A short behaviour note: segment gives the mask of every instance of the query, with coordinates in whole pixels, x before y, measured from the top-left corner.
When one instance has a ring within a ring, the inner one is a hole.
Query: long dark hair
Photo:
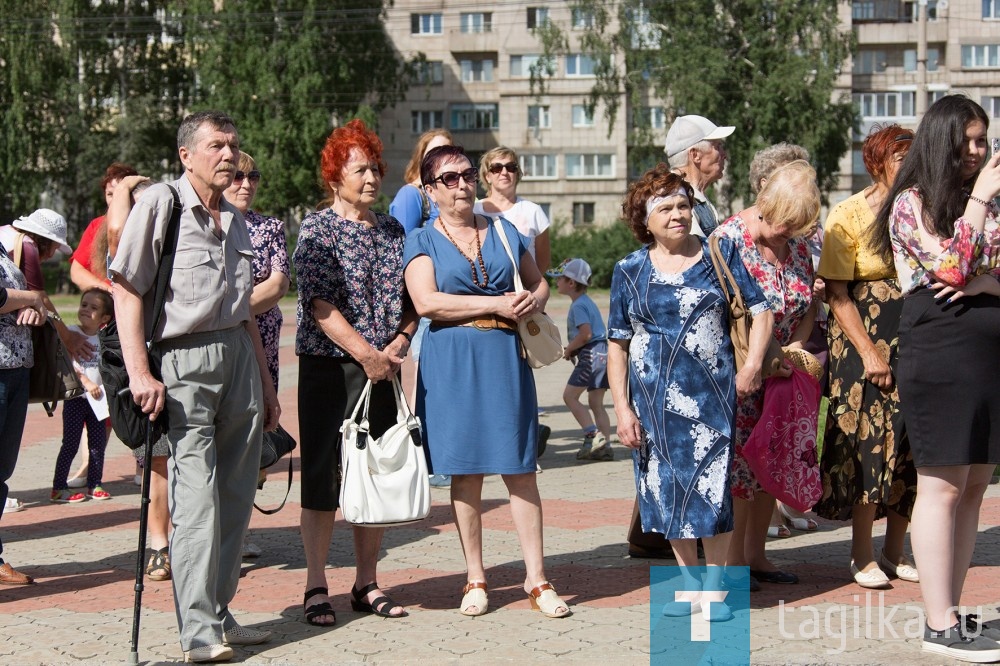
[[[921,220],[926,230],[940,238],[950,238],[954,232],[954,223],[964,212],[969,189],[978,173],[964,182],[961,175],[962,150],[967,124],[979,119],[988,129],[989,119],[982,107],[966,96],[957,94],[942,97],[929,108],[919,126],[910,148],[868,234],[869,248],[890,264],[894,261],[889,233],[890,217],[897,195],[914,186],[919,190],[923,211]]]

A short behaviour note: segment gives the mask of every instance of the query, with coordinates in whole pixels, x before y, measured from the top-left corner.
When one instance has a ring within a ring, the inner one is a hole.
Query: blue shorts
[[[578,387],[583,387],[590,391],[609,388],[607,373],[608,345],[607,340],[600,340],[588,344],[579,350],[576,356],[576,365],[567,383],[571,386]]]

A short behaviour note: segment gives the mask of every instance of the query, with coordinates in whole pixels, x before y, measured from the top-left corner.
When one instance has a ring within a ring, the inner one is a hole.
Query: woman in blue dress
[[[618,262],[613,272],[609,321],[609,378],[621,443],[633,449],[642,531],[660,533],[669,539],[680,566],[697,566],[697,539],[702,539],[710,576],[721,576],[733,520],[729,481],[735,396],[748,394],[761,387],[761,366],[773,324],[772,312],[755,282],[747,273],[733,244],[723,239],[719,246],[753,316],[748,359],[737,374],[727,323],[727,299],[715,276],[706,239],[691,234],[692,187],[662,164],[648,172],[630,187],[623,204],[623,218],[643,247]],[[706,599],[695,589],[686,598],[666,605],[664,615],[697,613]],[[712,620],[729,619],[729,608],[713,599],[707,610]]]
[[[536,481],[537,400],[532,372],[521,353],[516,320],[542,310],[550,293],[527,249],[528,241],[506,220],[500,224],[516,256],[525,291],[514,292],[514,266],[488,218],[473,213],[478,172],[460,146],[443,146],[430,150],[421,163],[421,179],[425,192],[439,208],[439,216],[419,233],[408,235],[404,255],[406,288],[418,313],[432,322],[423,342],[417,380],[417,411],[422,420],[433,473],[452,475],[451,500],[469,575],[459,611],[466,615],[482,615],[488,608],[487,589],[482,553],[481,497],[484,474],[501,474],[510,494],[512,515],[520,539],[526,570],[524,589],[534,607],[550,617],[563,617],[571,612],[545,577],[542,547],[542,509]]]

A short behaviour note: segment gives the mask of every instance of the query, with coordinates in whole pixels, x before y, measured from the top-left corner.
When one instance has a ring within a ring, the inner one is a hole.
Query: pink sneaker
[[[83,502],[87,499],[83,492],[75,492],[69,489],[63,489],[61,490],[53,490],[50,499],[51,503],[78,503]]]

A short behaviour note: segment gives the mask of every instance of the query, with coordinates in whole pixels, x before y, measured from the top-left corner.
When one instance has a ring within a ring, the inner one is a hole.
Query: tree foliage
[[[59,209],[70,223],[70,238],[76,238],[89,219],[105,209],[98,184],[108,163],[122,160],[156,179],[180,172],[176,149],[176,129],[184,114],[204,108],[217,108],[231,114],[238,124],[243,147],[257,158],[265,177],[255,206],[268,213],[287,214],[294,208],[314,205],[320,196],[317,165],[322,142],[335,124],[359,115],[373,121],[379,110],[399,98],[410,80],[410,68],[393,49],[382,25],[384,3],[361,0],[242,0],[0,0],[0,106],[5,110],[0,122],[0,224],[43,204]]]
[[[809,149],[824,192],[832,188],[840,159],[850,146],[850,132],[855,121],[854,109],[847,94],[836,95],[836,80],[852,48],[852,34],[840,31],[836,0],[672,0],[668,2],[577,0],[572,6],[592,17],[591,26],[580,36],[580,50],[594,58],[596,79],[590,98],[591,106],[602,100],[610,124],[620,112],[621,93],[634,110],[657,98],[667,101],[668,122],[678,115],[697,114],[737,129],[725,142],[730,155],[727,184],[722,198],[749,197],[748,166],[755,151],[782,140],[797,143]],[[632,123],[630,134],[630,158],[633,168],[664,159],[661,147],[652,145],[652,133],[640,123]],[[568,47],[564,33],[557,27],[540,34],[547,55]]]

